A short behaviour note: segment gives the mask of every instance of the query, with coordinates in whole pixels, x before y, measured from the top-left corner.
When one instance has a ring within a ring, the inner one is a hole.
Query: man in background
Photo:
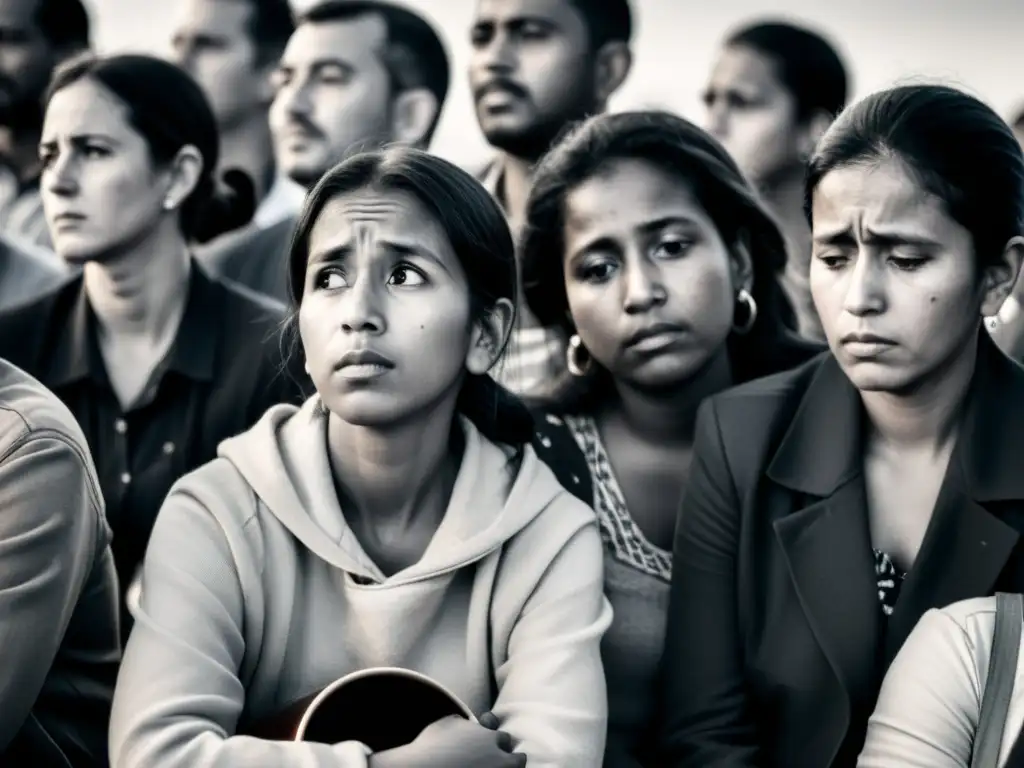
[[[43,99],[52,71],[64,60],[89,48],[90,42],[89,18],[80,0],[0,0],[0,235],[38,245],[50,247],[50,237],[43,215],[39,191],[40,170],[38,144],[44,114]]]
[[[299,18],[274,77],[276,93],[269,115],[278,168],[305,189],[310,189],[326,171],[353,152],[378,148],[391,142],[426,148],[432,138],[447,94],[449,79],[448,57],[438,34],[426,20],[407,9],[378,0],[328,0],[311,8]],[[286,265],[295,219],[290,218],[209,254],[207,263],[220,275],[284,302],[290,302]]]
[[[185,0],[181,6],[182,14],[172,37],[173,59],[194,77],[203,89],[217,119],[221,137],[221,169],[240,169],[254,182],[258,205],[252,224],[255,229],[263,229],[295,215],[301,206],[303,190],[279,174],[274,160],[269,121],[269,108],[273,98],[272,76],[294,28],[291,10],[287,0]]]
[[[568,127],[590,115],[603,112],[611,95],[622,85],[631,68],[632,15],[627,0],[478,0],[471,33],[472,52],[469,75],[478,123],[488,143],[498,152],[479,178],[505,210],[514,234],[521,228],[534,165]],[[521,395],[540,395],[565,372],[565,340],[556,332],[539,327],[524,305],[520,307],[520,319],[506,356],[495,375],[502,384]]]

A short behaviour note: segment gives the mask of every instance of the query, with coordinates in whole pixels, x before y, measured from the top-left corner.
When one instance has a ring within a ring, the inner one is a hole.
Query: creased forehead
[[[385,237],[406,242],[419,242],[431,250],[449,250],[450,246],[445,232],[423,204],[413,195],[400,191],[361,189],[334,197],[325,203],[310,233],[311,248],[327,243],[335,244],[341,241],[353,241],[356,237],[367,238]]]

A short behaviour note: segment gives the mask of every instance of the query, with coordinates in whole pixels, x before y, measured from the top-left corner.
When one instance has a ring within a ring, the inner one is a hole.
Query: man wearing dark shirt
[[[118,624],[118,587],[109,545],[110,535],[96,473],[83,434],[68,409],[41,384],[5,360],[0,360],[0,766],[61,768],[99,768],[107,765],[107,727],[120,656]]]
[[[248,429],[272,404],[301,400],[303,373],[285,364],[286,353],[279,332],[286,314],[280,306],[243,288],[221,283],[194,263],[183,317],[171,349],[154,373],[141,398],[123,410],[109,380],[97,337],[97,325],[81,276],[32,303],[0,315],[0,356],[32,372],[68,406],[83,429],[94,457],[113,535],[112,549],[122,590],[127,590],[142,559],[155,517],[172,484],[183,474],[214,458],[219,441]],[[123,611],[121,624],[127,633],[131,617]]]
[[[308,10],[300,19],[283,55],[276,76],[276,95],[269,115],[278,167],[301,186],[309,190],[321,175],[352,152],[377,148],[388,143],[427,146],[436,126],[448,90],[449,64],[441,39],[428,22],[406,9],[376,0],[327,0]],[[285,303],[290,302],[285,266],[296,219],[290,218],[235,240],[202,256],[214,272]]]

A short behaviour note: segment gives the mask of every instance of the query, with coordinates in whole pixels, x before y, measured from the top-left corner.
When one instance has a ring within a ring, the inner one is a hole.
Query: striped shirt
[[[513,332],[505,355],[492,372],[492,376],[501,384],[514,393],[529,398],[542,398],[566,372],[566,341],[563,334],[557,330],[540,327],[523,302],[519,309],[519,319]],[[489,163],[477,178],[507,212],[503,190],[504,168],[500,157]],[[513,236],[517,238],[518,224],[509,221]]]

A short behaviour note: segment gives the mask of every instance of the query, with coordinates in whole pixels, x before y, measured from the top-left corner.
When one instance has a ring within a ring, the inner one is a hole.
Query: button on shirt
[[[36,376],[65,402],[84,430],[97,467],[113,537],[112,548],[123,594],[127,590],[143,557],[156,514],[173,483],[184,474],[214,458],[219,441],[248,429],[269,407],[277,403],[302,401],[304,374],[283,362],[279,330],[285,311],[275,303],[212,278],[194,261],[188,299],[178,334],[165,360],[157,367],[142,397],[127,410],[121,407],[109,381],[97,341],[96,322],[79,276],[63,288],[19,309],[0,314],[0,355]]]

